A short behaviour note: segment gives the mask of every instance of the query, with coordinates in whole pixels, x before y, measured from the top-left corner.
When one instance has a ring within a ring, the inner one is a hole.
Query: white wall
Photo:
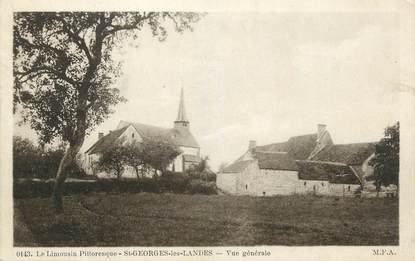
[[[354,196],[356,191],[360,188],[360,185],[358,184],[330,184],[330,195],[333,196]]]
[[[173,162],[168,168],[168,170],[173,171],[173,163],[174,165],[174,171],[177,172],[183,172],[183,154],[178,155],[176,158],[175,158]]]
[[[175,172],[183,172],[183,154],[199,156],[200,152],[199,148],[188,147],[180,146],[179,148],[183,153],[177,156],[173,162],[168,168],[171,172],[173,169],[173,163],[175,166]],[[110,176],[106,173],[94,173],[96,172],[92,167],[93,162],[97,162],[101,154],[91,154],[93,155],[83,154],[80,164],[87,174],[92,175],[100,174],[98,176]],[[140,142],[144,141],[140,135],[132,125],[131,125],[120,135],[119,140],[124,140],[124,144],[134,141]],[[131,171],[127,166],[127,170],[123,173],[123,177],[132,178],[136,177],[135,171],[132,169]],[[152,172],[150,174],[146,176],[152,176]]]
[[[183,154],[190,155],[200,156],[199,155],[199,148],[189,147],[179,146],[181,147],[179,147]]]
[[[328,181],[322,180],[323,181],[317,180],[299,180],[299,182],[296,191],[297,194],[306,194],[325,195],[329,195],[330,193],[330,184]]]
[[[360,188],[360,184],[333,184],[325,180],[300,180],[297,171],[277,170],[271,170],[259,169],[258,164],[254,162],[243,171],[239,173],[219,173],[217,176],[217,187],[230,194],[239,195],[264,196],[265,191],[265,196],[302,194],[333,196],[355,196],[355,191]]]
[[[181,146],[179,147],[182,152],[181,154],[177,156],[173,162],[168,168],[168,170],[173,171],[173,163],[175,172],[183,172],[183,156],[184,154],[188,155],[201,156],[199,155],[200,150],[199,148],[187,147]],[[187,168],[189,164],[188,164],[184,167]]]
[[[294,194],[296,191],[296,187],[298,184],[298,171],[282,170],[271,170],[259,169],[257,162],[254,162],[247,167],[238,177],[237,182],[237,194],[245,194],[255,196],[264,196],[265,191],[265,196],[280,195],[285,195]]]
[[[216,183],[217,187],[223,191],[232,194],[237,194],[236,185],[237,174],[238,175],[240,174],[238,173],[219,173],[217,176]]]
[[[142,138],[136,130],[131,124],[120,136],[119,139],[124,139],[126,143],[127,142],[131,142],[133,141],[142,142],[143,140]]]

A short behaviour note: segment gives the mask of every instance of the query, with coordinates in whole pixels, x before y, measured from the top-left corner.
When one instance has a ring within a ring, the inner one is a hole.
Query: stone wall
[[[221,173],[217,175],[216,184],[219,189],[227,193],[232,194],[237,194],[236,187],[236,179],[238,174],[239,176],[239,173]]]
[[[258,164],[254,162],[248,166],[245,170],[239,173],[221,173],[217,175],[217,184],[218,188],[230,194],[237,195],[266,196],[282,195],[303,194],[329,196],[354,196],[356,191],[360,188],[360,185],[352,184],[334,184],[324,180],[299,180],[297,171],[277,170],[271,170],[259,169]]]

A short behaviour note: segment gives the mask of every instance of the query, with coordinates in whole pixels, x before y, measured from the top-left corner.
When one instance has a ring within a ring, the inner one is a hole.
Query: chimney
[[[98,135],[98,139],[99,139],[103,138],[104,134],[105,133],[99,132]]]
[[[250,140],[249,143],[249,148],[248,149],[250,150],[255,148],[256,146],[256,141],[254,140]]]
[[[319,141],[322,136],[326,131],[326,125],[324,124],[318,124],[317,127],[317,138]]]

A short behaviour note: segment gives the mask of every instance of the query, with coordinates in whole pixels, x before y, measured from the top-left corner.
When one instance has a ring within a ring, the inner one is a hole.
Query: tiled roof
[[[321,180],[328,181],[332,183],[341,184],[359,184],[359,180],[352,171],[349,166],[340,164],[326,163],[322,162],[310,161],[302,161],[298,160],[300,161],[296,161],[299,169],[299,178],[303,180]]]
[[[294,171],[298,170],[298,168],[294,160],[288,153],[270,152],[265,152],[255,151],[254,156],[258,161],[259,168],[262,169],[283,170],[290,170]]]
[[[328,146],[322,149],[321,151],[311,158],[311,160],[319,161],[338,162],[350,165],[360,165],[367,159],[375,152],[375,143],[357,143],[353,144],[340,144]]]
[[[277,143],[261,146],[257,146],[256,148],[261,151],[280,152],[286,152],[290,154],[294,159],[299,160],[303,160],[307,159],[316,146],[317,144],[317,134],[306,134],[308,135],[295,136],[290,138],[287,142]]]
[[[85,152],[89,154],[94,154],[99,153],[106,150],[107,148],[113,144],[116,139],[120,137],[122,133],[126,130],[128,126],[125,126],[125,127],[112,131],[103,137],[101,138],[90,147],[90,148]]]
[[[195,162],[197,163],[201,161],[200,157],[196,156],[197,155],[192,155],[184,154],[183,157],[185,162]]]
[[[281,142],[279,143],[275,143],[266,145],[258,146],[257,145],[256,149],[261,151],[276,152],[287,152],[288,144],[288,142]]]
[[[172,142],[172,136],[171,129],[164,128],[150,125],[133,122],[129,122],[137,131],[140,135],[141,137],[145,139],[149,139],[162,140],[166,142]]]
[[[171,133],[173,133],[173,140],[176,145],[191,147],[198,148],[200,147],[196,140],[192,134],[188,129],[173,129],[175,128],[171,129]]]
[[[225,173],[237,173],[241,172],[247,168],[250,164],[254,162],[253,160],[248,160],[244,161],[236,161],[230,165],[225,168],[222,172]]]
[[[173,129],[159,127],[140,123],[132,122],[128,122],[122,121],[120,124],[121,126],[132,125],[143,138],[152,139],[162,140],[166,142],[170,142],[178,146],[182,146],[199,148],[199,145],[194,137],[188,129],[179,129],[171,128]]]

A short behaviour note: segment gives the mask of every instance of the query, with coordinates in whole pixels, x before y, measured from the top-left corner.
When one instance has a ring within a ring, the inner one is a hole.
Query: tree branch
[[[64,32],[66,32],[71,39],[78,45],[81,50],[83,50],[89,62],[92,62],[93,59],[89,49],[86,44],[84,38],[82,38],[79,34],[74,32],[70,29],[70,25],[64,19],[58,15],[57,14],[57,19],[62,22]]]
[[[105,37],[119,31],[128,30],[137,29],[137,25],[145,20],[149,19],[157,15],[156,14],[155,12],[150,12],[146,15],[145,13],[137,19],[132,24],[118,25],[109,25],[113,28],[112,29],[104,31],[104,37]]]
[[[71,84],[75,87],[78,86],[79,83],[68,77],[64,72],[60,72],[48,66],[37,66],[39,67],[34,67],[29,70],[24,72],[20,71],[15,71],[15,74],[19,75],[23,77],[28,76],[33,73],[37,74],[33,77],[40,75],[41,74],[49,74],[47,73],[53,74],[63,80]]]

